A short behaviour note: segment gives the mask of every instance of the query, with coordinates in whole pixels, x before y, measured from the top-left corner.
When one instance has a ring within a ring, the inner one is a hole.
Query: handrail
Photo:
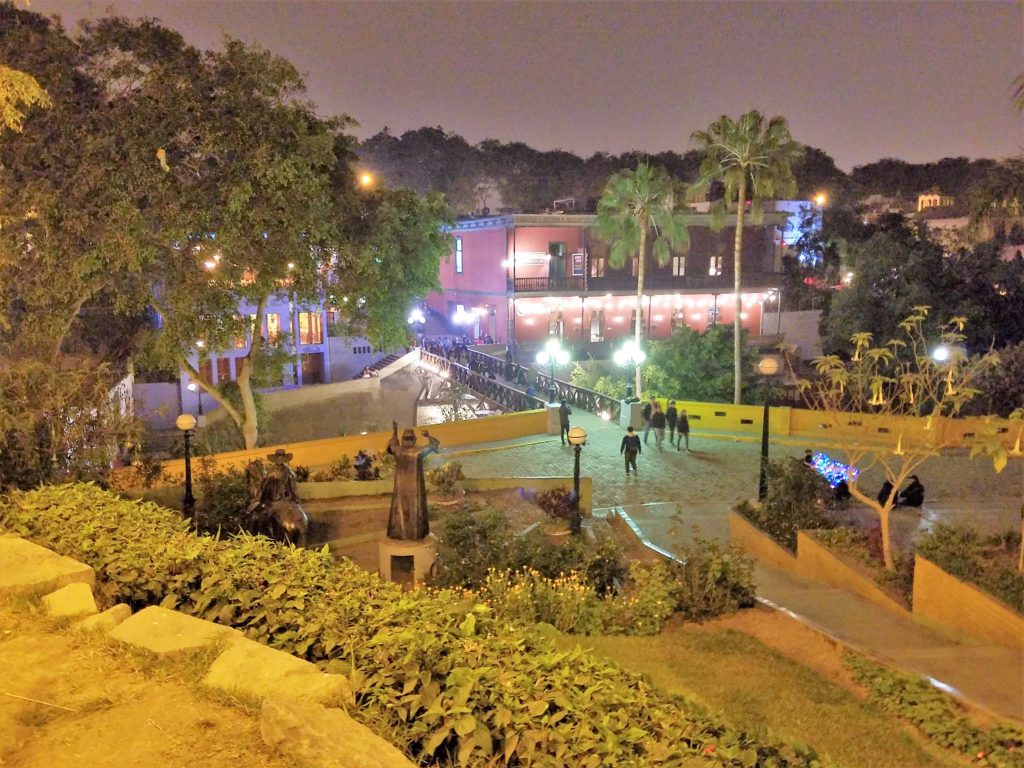
[[[490,377],[498,375],[489,371],[477,372],[469,367],[421,349],[420,360],[432,366],[442,375],[467,387],[478,395],[492,402],[507,411],[518,412],[545,408],[544,400],[508,386]]]

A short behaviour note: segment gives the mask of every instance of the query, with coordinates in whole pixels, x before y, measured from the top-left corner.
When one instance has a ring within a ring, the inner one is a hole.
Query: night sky
[[[216,47],[224,34],[261,45],[292,60],[307,76],[310,95],[324,113],[347,112],[359,122],[363,139],[387,125],[394,134],[425,125],[440,125],[475,142],[487,137],[522,141],[539,149],[561,148],[585,155],[598,151],[691,149],[689,135],[725,113],[734,116],[753,108],[787,117],[795,139],[826,150],[843,169],[889,156],[920,163],[958,155],[1001,158],[1024,150],[1024,120],[1011,108],[1012,80],[1024,70],[1024,0],[973,2],[466,2],[193,2],[186,0],[139,2],[31,0],[32,11],[61,14],[66,24],[111,13],[157,17],[200,47]]]

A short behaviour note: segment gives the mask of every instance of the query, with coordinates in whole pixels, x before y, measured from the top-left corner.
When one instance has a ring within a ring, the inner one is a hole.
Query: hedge
[[[424,765],[583,766],[673,766],[702,760],[724,766],[822,766],[810,748],[757,738],[729,727],[689,699],[664,694],[640,678],[581,651],[560,651],[539,632],[498,622],[486,605],[457,599],[454,592],[406,592],[345,560],[336,562],[328,552],[285,547],[259,537],[241,536],[224,540],[192,533],[178,514],[149,503],[125,500],[87,484],[47,487],[0,498],[0,525],[97,569],[97,595],[105,606],[120,601],[139,607],[157,604],[240,629],[249,637],[349,676],[355,690],[357,715]]]

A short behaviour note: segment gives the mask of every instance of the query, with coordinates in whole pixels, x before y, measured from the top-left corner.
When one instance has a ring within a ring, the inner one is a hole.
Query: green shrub
[[[217,469],[213,461],[200,458],[196,475],[196,489],[195,526],[199,532],[215,534],[219,531],[226,533],[235,533],[243,529],[246,521],[246,512],[250,502],[249,487],[245,472],[239,469]]]
[[[580,574],[572,573],[551,579],[532,569],[527,569],[511,573],[492,570],[474,597],[486,603],[494,612],[496,618],[522,625],[529,625],[543,622],[550,624],[561,632],[577,634],[594,634],[606,631],[608,612],[604,602],[598,595],[594,587]]]
[[[347,561],[335,562],[328,552],[285,547],[260,537],[240,536],[226,541],[191,533],[178,515],[150,504],[127,501],[88,485],[68,485],[14,493],[0,500],[0,524],[96,568],[101,603],[159,604],[238,628],[250,638],[349,675],[356,698],[355,714],[393,739],[421,765],[522,766],[676,766],[697,761],[703,753],[720,766],[820,766],[817,756],[806,747],[775,742],[731,729],[692,701],[656,691],[649,683],[579,649],[561,653],[542,634],[500,624],[485,605],[468,602],[455,593],[406,592]]]
[[[699,620],[732,612],[740,608],[754,606],[756,593],[753,577],[753,560],[736,548],[730,546],[724,547],[717,542],[694,537],[679,553],[681,562],[672,563],[670,567],[677,587],[675,609],[687,619]]]
[[[458,488],[458,483],[465,479],[461,463],[456,461],[444,462],[440,467],[425,471],[425,478],[435,491],[443,495],[453,495]]]
[[[1004,768],[1024,768],[1024,729],[1008,723],[1000,723],[986,731],[976,726],[966,717],[963,707],[952,698],[922,679],[886,669],[852,653],[846,653],[844,661],[858,683],[868,688],[870,697],[886,711],[909,722],[923,732],[928,739],[941,746],[965,754],[980,765]]]
[[[347,455],[342,455],[339,459],[330,464],[326,470],[321,470],[316,472],[311,475],[312,482],[346,481],[355,479],[356,471],[351,458]]]
[[[953,576],[975,584],[1012,607],[1016,611],[1024,613],[1024,573],[1017,572],[1016,565],[1020,543],[1020,534],[1013,530],[1001,535],[982,536],[974,527],[939,523],[930,531],[919,538],[916,543],[917,552]]]
[[[795,458],[790,457],[778,462],[767,462],[767,492],[763,503],[756,505],[744,500],[733,509],[748,519],[778,543],[795,552],[798,529],[826,529],[835,527],[829,514],[835,509],[834,492],[824,478]]]

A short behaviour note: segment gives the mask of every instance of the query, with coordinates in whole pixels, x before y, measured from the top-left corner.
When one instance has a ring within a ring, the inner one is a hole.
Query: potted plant
[[[571,534],[571,525],[578,513],[576,505],[576,497],[573,491],[562,488],[556,488],[536,495],[536,503],[547,513],[548,518],[541,526],[552,543],[559,544],[565,542]]]

